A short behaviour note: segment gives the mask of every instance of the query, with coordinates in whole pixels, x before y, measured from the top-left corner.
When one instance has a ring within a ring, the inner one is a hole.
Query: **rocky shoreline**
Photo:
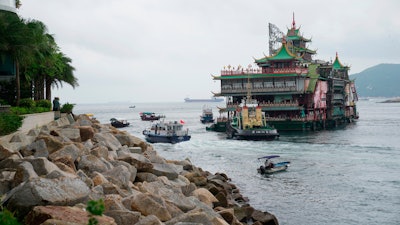
[[[125,132],[108,125],[101,124],[85,115],[74,116],[69,115],[26,133],[16,133],[0,143],[0,193],[2,206],[15,213],[16,216],[26,224],[49,224],[88,225],[89,213],[85,211],[87,201],[103,199],[105,207],[104,215],[96,217],[100,224],[173,225],[237,225],[242,224],[267,225],[278,225],[278,220],[274,215],[253,208],[225,173],[212,174],[192,164],[189,159],[181,161],[167,160],[158,155],[150,144]]]

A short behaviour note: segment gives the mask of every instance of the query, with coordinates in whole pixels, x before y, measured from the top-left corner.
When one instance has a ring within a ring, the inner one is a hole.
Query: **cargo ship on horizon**
[[[208,99],[197,99],[185,98],[184,101],[188,103],[195,102],[223,102],[224,100],[225,99],[221,98],[212,97]]]

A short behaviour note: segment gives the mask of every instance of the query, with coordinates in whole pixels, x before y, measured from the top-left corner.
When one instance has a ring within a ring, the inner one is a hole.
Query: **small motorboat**
[[[189,133],[188,129],[183,129],[183,124],[176,121],[172,122],[172,121],[168,122],[160,121],[154,121],[151,127],[146,129],[142,132],[145,137],[146,141],[150,142],[151,143],[171,143],[173,144],[185,141],[189,141],[191,137]]]
[[[126,119],[118,118],[111,118],[110,121],[112,126],[116,128],[121,128],[129,126],[130,124]]]
[[[153,112],[141,112],[139,113],[141,120],[146,121],[152,121],[159,120],[161,118],[165,118],[165,116],[160,114],[157,114]]]
[[[283,171],[286,171],[290,165],[290,162],[288,161],[276,162],[278,163],[273,162],[271,159],[281,157],[278,155],[268,155],[270,156],[265,156],[258,158],[258,160],[265,159],[264,165],[262,165],[258,168],[257,169],[258,173],[263,174],[270,174]]]

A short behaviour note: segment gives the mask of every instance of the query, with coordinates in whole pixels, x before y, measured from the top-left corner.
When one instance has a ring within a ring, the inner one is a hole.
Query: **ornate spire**
[[[295,19],[294,12],[293,13],[292,25],[292,29],[296,29],[295,23]]]

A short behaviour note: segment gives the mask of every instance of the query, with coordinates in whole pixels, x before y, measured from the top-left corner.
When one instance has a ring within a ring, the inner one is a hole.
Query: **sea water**
[[[344,127],[316,132],[295,132],[281,133],[279,140],[271,141],[243,141],[226,139],[226,134],[206,131],[206,125],[200,123],[200,117],[204,103],[133,103],[135,108],[130,108],[131,103],[87,104],[76,104],[74,110],[74,114],[92,113],[102,123],[109,123],[111,118],[126,118],[131,125],[122,129],[137,137],[144,139],[142,131],[152,123],[140,120],[139,112],[149,111],[166,115],[166,120],[183,121],[193,136],[190,141],[176,144],[153,144],[158,153],[165,158],[177,160],[189,159],[193,164],[212,173],[222,172],[228,175],[254,208],[274,214],[282,225],[314,224],[400,224],[400,103],[380,103],[381,99],[371,99],[358,102],[359,120]],[[263,176],[257,173],[257,168],[264,163],[256,158],[273,154],[281,155],[281,161],[290,161],[291,165],[287,171],[268,176]],[[205,103],[213,108],[214,116],[218,116],[218,106],[223,107],[223,103]]]

